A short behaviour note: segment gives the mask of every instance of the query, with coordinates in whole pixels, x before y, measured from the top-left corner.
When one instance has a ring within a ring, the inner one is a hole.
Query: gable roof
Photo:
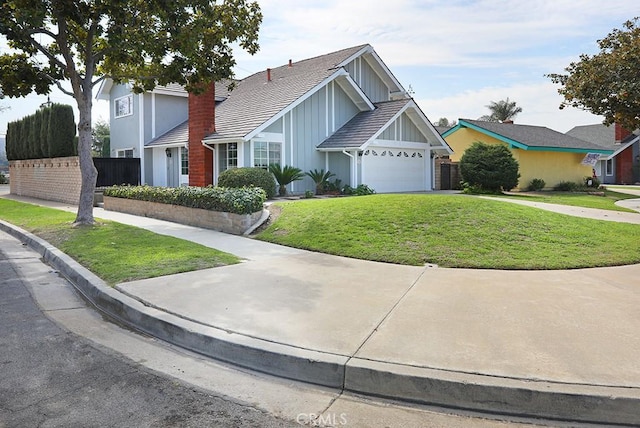
[[[592,153],[611,154],[612,150],[597,144],[579,139],[553,130],[546,127],[474,120],[466,119],[459,119],[458,125],[442,134],[445,138],[460,129],[465,128],[473,129],[484,134],[497,139],[513,147],[525,150],[538,151],[550,151],[584,153]]]
[[[188,119],[180,124],[156,138],[146,143],[144,147],[154,147],[175,145],[188,144],[188,137],[189,133],[188,124]]]
[[[611,159],[615,157],[631,145],[635,144],[636,142],[640,141],[640,137],[637,130],[633,133],[616,144],[615,137],[615,127],[602,124],[589,125],[577,126],[568,131],[567,134],[578,138],[598,144],[614,151],[605,159]]]
[[[371,46],[367,44],[345,49],[335,52],[286,65],[256,73],[238,82],[225,101],[216,106],[216,132],[206,137],[205,141],[214,142],[219,139],[239,138],[248,139],[268,126],[330,81],[335,80],[363,111],[373,109],[373,105],[342,67],[342,63],[349,59],[372,50]]]
[[[336,151],[354,149],[363,149],[385,131],[388,126],[404,112],[415,119],[414,123],[420,130],[431,144],[435,144],[434,148],[441,148],[443,152],[452,153],[452,151],[439,134],[428,121],[413,99],[401,99],[376,103],[374,110],[361,112],[355,116],[341,128],[316,147],[324,151]],[[416,116],[420,116],[419,120]]]
[[[605,147],[612,148],[615,142],[615,128],[612,126],[606,126],[602,124],[594,124],[590,125],[576,126],[567,132],[566,133],[567,135]]]

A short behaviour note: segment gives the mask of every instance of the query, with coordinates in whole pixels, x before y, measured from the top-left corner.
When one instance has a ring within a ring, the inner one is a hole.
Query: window
[[[115,117],[118,118],[131,115],[133,114],[133,95],[128,95],[123,97],[115,99],[115,106],[114,104],[115,112]]]
[[[120,158],[133,158],[133,149],[126,149],[122,150],[117,150],[117,157]]]
[[[181,147],[181,175],[188,175],[188,151],[185,147]]]
[[[613,174],[613,161],[612,159],[608,159],[607,161],[606,159],[606,175],[608,176],[612,176]]]
[[[281,144],[272,142],[254,142],[254,167],[260,167],[258,168],[268,169],[269,164],[277,163],[281,165]]]
[[[230,143],[228,144],[220,144],[218,148],[219,152],[219,166],[220,172],[233,168],[238,168],[238,147],[237,143]]]

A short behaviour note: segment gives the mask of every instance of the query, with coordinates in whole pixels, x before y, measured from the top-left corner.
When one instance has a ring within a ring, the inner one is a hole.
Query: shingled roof
[[[358,148],[373,138],[377,133],[382,132],[391,119],[404,107],[412,100],[409,99],[401,99],[399,100],[375,103],[375,109],[370,111],[365,111],[358,114],[337,131],[318,146],[319,149],[337,149]]]
[[[204,141],[232,138],[243,138],[260,126],[264,124],[327,79],[341,70],[340,65],[365,49],[371,49],[370,45],[366,44],[345,49],[339,51],[289,64],[256,73],[238,82],[225,101],[216,106],[216,132],[206,137]]]
[[[461,128],[470,128],[489,135],[515,147],[526,150],[539,150],[558,151],[581,152],[586,153],[590,152],[607,154],[611,153],[611,149],[597,144],[579,139],[553,130],[546,127],[474,120],[466,119],[460,119],[458,125],[450,130],[444,133],[445,137]]]

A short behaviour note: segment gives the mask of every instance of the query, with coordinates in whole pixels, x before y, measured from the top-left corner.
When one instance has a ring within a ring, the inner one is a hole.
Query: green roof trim
[[[507,144],[511,149],[515,148],[527,151],[545,151],[554,152],[577,153],[586,153],[611,154],[612,150],[603,147],[599,148],[593,147],[589,148],[581,147],[565,147],[537,145],[530,145],[505,136],[463,119],[459,119],[458,124],[454,127],[442,134],[443,138],[452,134],[462,128],[469,128]],[[544,129],[550,132],[557,133],[554,131],[539,127],[531,127],[529,128]],[[546,139],[550,137],[541,135],[538,137]],[[586,145],[595,145],[585,142]]]

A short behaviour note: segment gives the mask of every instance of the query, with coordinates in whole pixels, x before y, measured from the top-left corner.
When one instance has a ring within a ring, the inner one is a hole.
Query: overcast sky
[[[639,0],[533,0],[521,1],[483,0],[399,0],[376,2],[369,0],[259,0],[264,17],[260,33],[260,51],[253,57],[238,51],[236,77],[241,78],[267,68],[286,64],[289,59],[296,61],[364,43],[370,44],[404,87],[413,89],[416,101],[432,123],[443,117],[453,120],[460,118],[476,119],[488,113],[487,104],[508,98],[524,110],[515,119],[516,123],[545,126],[564,133],[574,126],[601,122],[602,118],[574,108],[558,110],[561,99],[554,84],[543,75],[550,73],[562,73],[569,62],[578,60],[581,53],[592,54],[599,52],[597,41],[628,20],[640,14]],[[23,99],[3,99],[0,104],[12,108],[0,114],[0,134],[6,133],[6,123],[32,113],[46,100],[46,96],[31,95]],[[100,118],[108,120],[107,102],[95,102],[94,121]],[[52,93],[51,101],[73,104],[73,100],[60,93]],[[6,44],[0,42],[0,51],[6,51]]]

